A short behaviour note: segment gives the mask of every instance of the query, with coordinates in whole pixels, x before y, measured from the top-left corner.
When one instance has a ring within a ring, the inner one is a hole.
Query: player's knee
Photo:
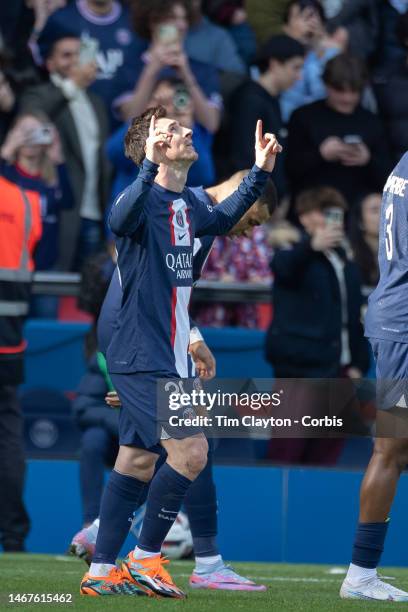
[[[115,467],[120,473],[130,475],[145,482],[149,482],[153,476],[156,462],[157,460],[157,455],[143,450],[129,447],[120,447],[119,453],[115,465]]]
[[[205,467],[207,462],[208,450],[208,442],[204,439],[196,439],[190,446],[189,451],[186,457],[186,465],[190,474],[194,477],[198,476]]]
[[[140,479],[146,482],[150,481],[154,474],[156,459],[158,458],[150,456],[150,454],[140,455],[133,458],[131,470]]]
[[[408,464],[408,441],[395,439],[391,441],[384,441],[378,440],[374,448],[374,453],[381,461],[385,469],[395,467],[401,472],[405,469]]]

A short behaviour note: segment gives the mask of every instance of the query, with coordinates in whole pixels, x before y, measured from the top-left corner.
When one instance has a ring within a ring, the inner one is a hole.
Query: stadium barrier
[[[224,282],[200,280],[195,286],[193,295],[195,300],[206,302],[224,302],[239,303],[243,302],[252,303],[264,303],[270,301],[270,284],[260,283]],[[74,273],[50,272],[36,272],[34,275],[33,292],[35,295],[78,296],[81,278],[80,274]]]
[[[348,564],[350,557],[358,511],[358,494],[362,475],[361,471],[342,471],[334,469],[295,469],[216,466],[214,471],[219,503],[219,545],[225,560],[241,561]],[[31,461],[29,462],[25,497],[32,523],[32,528],[26,545],[30,552],[62,554],[66,550],[73,535],[81,526],[79,479],[79,465],[73,461]],[[403,474],[394,506],[382,566],[406,566],[408,562],[407,548],[402,545],[401,536],[406,527],[406,508],[408,504],[408,476]],[[136,543],[130,535],[121,553],[126,554]]]

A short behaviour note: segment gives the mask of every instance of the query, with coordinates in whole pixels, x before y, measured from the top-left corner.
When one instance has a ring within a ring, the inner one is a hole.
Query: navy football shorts
[[[377,408],[384,410],[388,410],[394,407],[404,408],[408,408],[408,344],[385,340],[371,338],[370,341],[373,351],[376,364],[376,374]]]
[[[171,381],[177,380],[177,374],[172,377],[159,372],[138,372],[127,374],[110,374],[113,385],[121,401],[122,406],[120,411],[119,424],[119,444],[129,446],[148,449],[152,452],[160,453],[162,449],[160,440],[171,439],[183,439],[203,432],[202,428],[191,426],[185,427],[169,425],[166,415],[159,416],[157,391],[159,379],[167,378]]]

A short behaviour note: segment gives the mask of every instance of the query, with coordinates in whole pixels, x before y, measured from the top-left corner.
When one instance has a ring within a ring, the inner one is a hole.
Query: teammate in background
[[[377,389],[377,433],[373,453],[360,490],[360,515],[353,548],[352,561],[340,591],[341,598],[408,602],[408,593],[380,580],[377,573],[389,523],[389,514],[394,498],[400,474],[408,464],[408,433],[400,430],[407,417],[408,395],[407,381],[408,363],[408,301],[404,299],[408,286],[408,188],[408,153],[406,153],[391,174],[384,188],[381,211],[379,250],[380,279],[376,289],[370,296],[364,331],[371,342],[376,363]]]
[[[217,546],[217,499],[212,468],[212,448],[210,448],[206,467],[189,488],[184,503],[192,532],[196,565],[189,584],[194,588],[246,591],[265,591],[265,587],[239,575],[224,563]],[[228,235],[232,238],[250,234],[253,227],[267,222],[277,205],[277,194],[272,182],[268,181],[263,194],[231,230]],[[118,315],[122,298],[122,292],[117,271],[115,269],[98,323],[98,346],[102,353],[106,354]],[[75,535],[71,544],[71,552],[90,563],[94,552],[99,523],[99,517]],[[205,204],[216,205],[236,189],[247,171],[242,171],[235,174],[223,183],[207,189],[197,188],[192,190]],[[198,373],[209,371],[215,375],[215,360],[193,323],[190,333],[190,351],[195,360]],[[215,238],[214,236],[207,236],[200,239],[196,238],[194,246],[193,273],[194,283],[198,280]],[[120,407],[120,402],[117,396],[110,394],[107,398],[107,403],[113,407]]]
[[[123,292],[122,303],[117,325],[107,353],[109,372],[122,404],[120,419],[120,450],[101,502],[100,525],[92,566],[81,583],[81,593],[90,595],[111,594],[142,594],[159,597],[181,598],[185,596],[165,570],[160,552],[161,546],[180,509],[189,486],[206,465],[208,445],[201,429],[184,432],[167,424],[158,431],[156,408],[157,379],[188,376],[187,364],[190,327],[188,307],[193,281],[192,261],[194,237],[226,234],[261,194],[281,148],[273,134],[262,134],[262,122],[257,123],[255,152],[256,164],[235,193],[215,208],[203,204],[185,185],[188,169],[198,156],[191,143],[192,131],[167,118],[162,106],[147,111],[132,122],[125,140],[127,153],[141,168],[138,178],[116,200],[110,215],[110,227],[117,237],[118,266]],[[115,562],[128,531],[128,523],[143,497],[150,480],[145,517],[138,544],[118,569]],[[162,446],[167,451],[167,462],[153,475],[155,465]]]

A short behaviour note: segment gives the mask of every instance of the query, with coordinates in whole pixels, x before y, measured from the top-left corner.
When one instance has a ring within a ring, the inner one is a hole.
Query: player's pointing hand
[[[146,158],[150,161],[157,164],[164,163],[166,162],[166,150],[170,147],[171,143],[172,134],[162,131],[156,127],[156,120],[155,116],[152,116],[149,129],[149,135],[146,141],[146,145],[145,149],[146,153]]]
[[[255,134],[255,162],[258,167],[271,173],[275,165],[276,155],[282,151],[282,147],[274,134],[267,133],[263,134],[263,128],[262,121],[258,119]]]

